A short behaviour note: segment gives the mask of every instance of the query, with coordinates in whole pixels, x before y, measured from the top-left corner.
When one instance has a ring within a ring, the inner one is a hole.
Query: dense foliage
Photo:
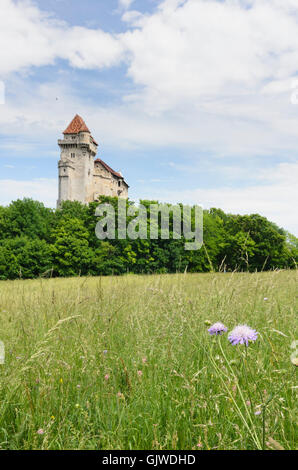
[[[227,214],[219,209],[204,210],[204,242],[201,250],[185,251],[185,238],[165,240],[160,238],[151,241],[149,237],[149,205],[157,201],[141,201],[148,211],[148,239],[115,239],[99,240],[95,234],[95,227],[99,218],[95,216],[96,202],[85,205],[75,202],[66,201],[58,211],[44,207],[42,203],[28,199],[13,201],[8,207],[0,207],[0,279],[31,278],[42,276],[107,275],[128,273],[158,273],[223,271],[257,271],[279,268],[295,268],[298,258],[298,239],[258,214],[244,216]],[[101,202],[108,202],[114,206],[117,215],[117,198],[103,197]],[[135,206],[133,202],[127,200],[127,208]],[[170,235],[174,231],[170,219]]]

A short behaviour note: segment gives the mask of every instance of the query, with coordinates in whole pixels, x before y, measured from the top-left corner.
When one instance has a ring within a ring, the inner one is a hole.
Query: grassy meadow
[[[5,345],[5,363],[0,366],[0,449],[194,449],[199,450],[220,449],[293,449],[297,447],[297,402],[296,369],[290,359],[297,320],[297,271],[276,271],[256,274],[237,273],[229,274],[220,273],[137,276],[23,280],[0,282],[0,338]],[[231,346],[227,334],[215,337],[208,334],[209,324],[222,321],[230,330],[238,324],[247,324],[259,332],[258,340],[247,348],[243,345]]]

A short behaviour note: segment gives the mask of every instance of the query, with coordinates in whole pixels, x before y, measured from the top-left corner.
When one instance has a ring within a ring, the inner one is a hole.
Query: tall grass
[[[6,346],[5,364],[0,366],[0,449],[245,449],[274,448],[295,449],[296,403],[295,369],[290,360],[290,346],[295,338],[295,316],[297,312],[297,272],[277,271],[257,274],[191,274],[94,278],[82,278],[0,282],[0,338]],[[208,324],[221,320],[230,329],[240,323],[245,323],[259,331],[259,339],[248,347],[229,345],[226,334],[219,338],[207,335]]]

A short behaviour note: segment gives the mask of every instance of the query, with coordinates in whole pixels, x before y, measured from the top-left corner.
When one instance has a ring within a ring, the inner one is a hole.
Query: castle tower
[[[93,186],[94,158],[97,152],[98,145],[92,136],[83,119],[77,114],[63,133],[64,138],[58,140],[58,144],[61,150],[61,157],[58,163],[59,179],[59,194],[57,204],[58,208],[64,200],[78,201],[82,203],[86,203],[93,200]]]
[[[57,204],[58,209],[64,200],[78,201],[84,204],[94,201],[99,201],[101,195],[116,197],[127,198],[129,187],[121,173],[115,171],[102,160],[98,158],[94,161],[97,151],[98,145],[92,136],[83,119],[77,114],[63,133],[64,138],[58,140],[58,144],[61,150],[61,156],[58,163],[59,181],[59,194]]]

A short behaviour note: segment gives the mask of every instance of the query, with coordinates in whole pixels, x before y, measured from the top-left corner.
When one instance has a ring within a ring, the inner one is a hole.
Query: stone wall
[[[109,171],[99,162],[93,162],[97,151],[97,147],[89,133],[85,132],[81,132],[78,134],[66,134],[63,139],[57,140],[61,150],[61,157],[58,163],[59,173],[59,194],[57,204],[58,208],[63,200],[79,201],[85,204],[99,199],[100,195],[112,196],[128,198],[128,187],[123,180]]]

